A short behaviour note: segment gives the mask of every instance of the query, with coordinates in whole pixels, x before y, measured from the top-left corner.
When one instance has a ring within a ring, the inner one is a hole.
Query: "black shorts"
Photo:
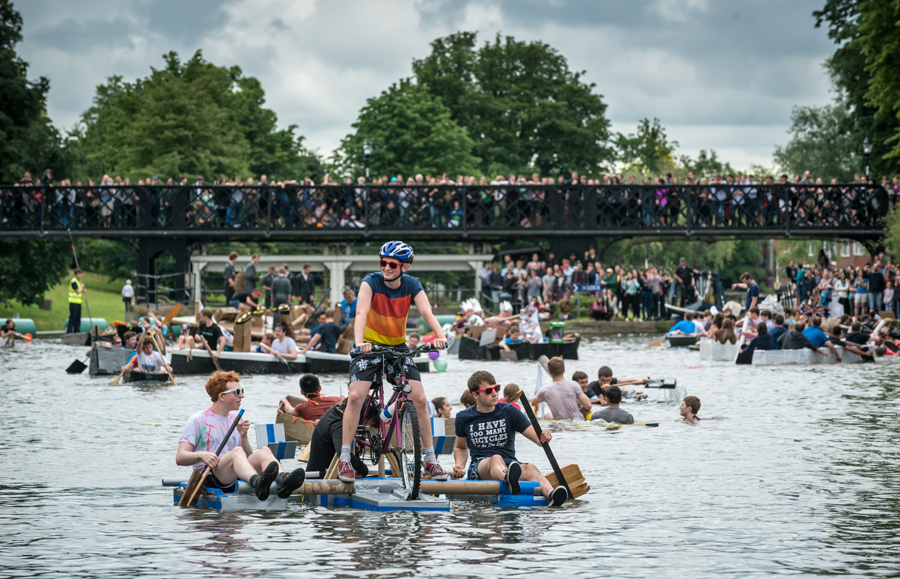
[[[214,472],[210,471],[204,482],[204,486],[221,490],[228,495],[236,491],[237,480],[227,485],[224,484],[215,477]]]
[[[492,457],[481,457],[476,459],[472,459],[467,473],[467,480],[482,480],[478,473],[478,467],[481,461]],[[503,458],[504,463],[508,466],[513,462],[519,462],[516,460]],[[528,463],[519,463],[523,465]]]
[[[351,357],[349,384],[357,381],[374,382],[378,376],[382,374],[382,354],[356,354]],[[421,381],[421,376],[412,357],[404,355],[404,362],[400,367],[410,381]],[[384,359],[388,377],[391,383],[395,384],[398,377],[397,372],[392,365],[396,357],[392,354],[387,354]]]

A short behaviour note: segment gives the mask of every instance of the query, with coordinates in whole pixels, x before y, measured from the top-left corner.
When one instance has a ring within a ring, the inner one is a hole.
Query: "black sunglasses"
[[[386,267],[390,267],[391,271],[397,269],[400,265],[400,263],[396,262],[388,262],[384,260],[380,260],[380,265],[382,268]]]

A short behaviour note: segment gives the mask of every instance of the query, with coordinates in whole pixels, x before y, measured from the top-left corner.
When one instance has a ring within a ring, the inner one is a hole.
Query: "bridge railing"
[[[801,232],[834,229],[850,231],[878,231],[892,201],[883,187],[854,184],[804,185],[618,185],[614,186],[509,184],[489,186],[361,186],[357,185],[214,187],[204,186],[40,187],[0,186],[0,235],[61,232],[69,228],[77,232],[183,232],[198,236],[234,230],[271,233],[325,232],[352,237],[379,231],[512,232],[535,237],[550,232],[620,232],[628,234],[679,232],[690,236],[708,230]]]

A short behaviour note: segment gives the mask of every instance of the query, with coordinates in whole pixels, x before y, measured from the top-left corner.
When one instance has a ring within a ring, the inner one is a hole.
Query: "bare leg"
[[[249,458],[241,447],[237,447],[221,457],[218,466],[212,471],[221,483],[228,485],[238,479],[249,481],[252,476],[260,473],[275,457],[267,447],[254,452]],[[283,470],[279,463],[279,471]]]
[[[539,482],[542,495],[546,498],[548,498],[553,489],[549,482],[535,466],[531,464],[522,464],[522,473],[520,477],[520,481],[534,481]]]
[[[423,448],[433,447],[433,437],[432,437],[430,416],[428,412],[427,403],[422,382],[414,380],[410,380],[411,391],[410,395],[417,412],[420,429],[420,437],[422,440]]]
[[[478,465],[478,476],[483,480],[505,480],[508,468],[501,455],[494,455],[488,459],[482,460]],[[539,482],[542,495],[547,498],[553,489],[548,481],[533,464],[521,464],[522,472],[518,481],[530,481]]]

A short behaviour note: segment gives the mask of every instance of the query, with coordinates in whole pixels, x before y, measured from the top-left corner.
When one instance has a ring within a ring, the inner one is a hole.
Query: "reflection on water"
[[[160,478],[185,478],[186,471],[174,465],[174,451],[186,417],[208,404],[201,377],[181,377],[177,387],[108,386],[109,379],[65,375],[62,370],[84,350],[40,341],[0,355],[0,365],[8,379],[4,393],[6,429],[0,447],[0,576],[156,576],[465,577],[570,576],[665,577],[770,575],[774,573],[892,575],[900,569],[898,531],[900,524],[900,384],[900,365],[829,367],[744,367],[700,361],[696,353],[665,348],[649,350],[643,337],[583,343],[579,361],[567,361],[567,374],[580,369],[594,377],[600,365],[611,365],[619,376],[678,379],[678,390],[651,391],[649,400],[625,405],[638,422],[660,422],[660,428],[628,427],[609,429],[582,422],[547,424],[554,435],[553,448],[561,464],[578,463],[592,488],[591,493],[561,509],[506,510],[471,502],[454,503],[450,513],[374,513],[292,504],[285,513],[186,511],[173,507],[171,489],[159,487]],[[429,397],[446,396],[456,405],[468,377],[475,369],[490,369],[501,383],[515,382],[532,389],[535,372],[533,363],[475,363],[449,358],[449,371],[424,378]],[[296,376],[245,378],[247,418],[256,423],[272,422],[278,398],[297,391]],[[677,406],[686,393],[701,397],[703,422],[688,425],[679,420]],[[519,458],[550,470],[541,450],[519,438]],[[347,378],[327,375],[322,381],[327,394],[339,393]]]

